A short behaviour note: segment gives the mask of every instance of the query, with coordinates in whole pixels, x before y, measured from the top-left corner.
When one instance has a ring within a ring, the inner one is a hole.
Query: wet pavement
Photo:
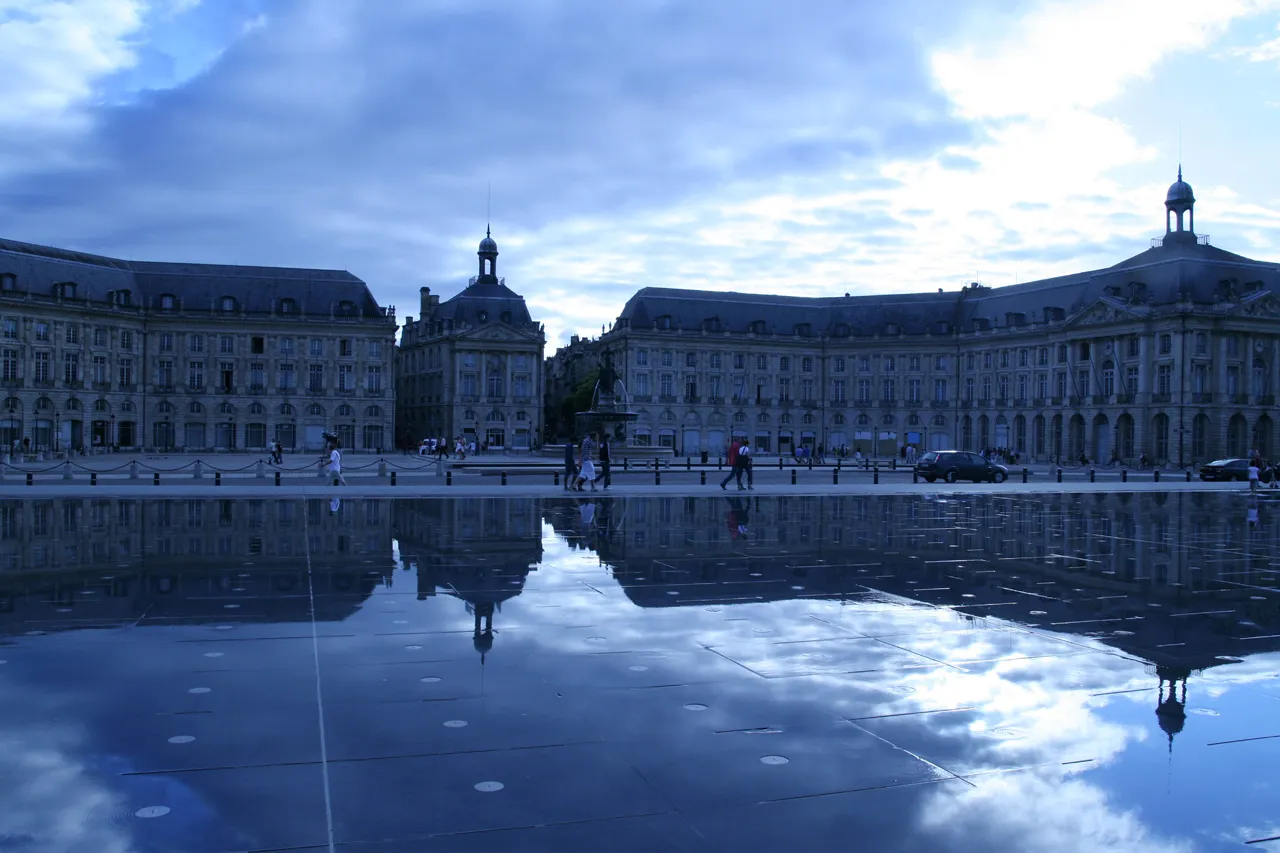
[[[1280,501],[1235,493],[1130,494],[520,498],[227,500],[80,498],[0,502],[0,850],[117,853],[291,850],[392,851],[766,851],[799,844],[882,851],[1195,851],[1280,849]]]

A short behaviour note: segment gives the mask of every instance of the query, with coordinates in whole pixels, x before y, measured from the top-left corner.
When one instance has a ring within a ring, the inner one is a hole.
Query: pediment
[[[1280,318],[1280,300],[1272,293],[1268,291],[1263,291],[1252,297],[1242,300],[1238,307],[1229,312],[1238,316],[1253,317],[1268,319]]]
[[[464,333],[460,337],[471,340],[526,342],[530,341],[531,337],[502,324],[493,324],[491,325],[479,326]]]
[[[1139,314],[1123,303],[1112,299],[1102,297],[1067,321],[1067,326],[1081,326],[1104,325],[1131,321],[1138,318]]]

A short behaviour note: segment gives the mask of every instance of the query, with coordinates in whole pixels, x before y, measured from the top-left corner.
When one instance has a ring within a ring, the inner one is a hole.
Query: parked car
[[[1248,477],[1249,460],[1244,458],[1228,458],[1213,461],[1205,464],[1200,468],[1200,480],[1205,481],[1247,481]],[[1270,466],[1265,466],[1260,469],[1260,480],[1268,483],[1273,475]]]
[[[989,481],[996,483],[1004,482],[1008,476],[1008,468],[990,461],[979,454],[969,452],[949,450],[950,451],[928,451],[919,458],[914,469],[915,473],[931,483],[939,479],[952,483],[961,480],[971,480],[975,482]]]

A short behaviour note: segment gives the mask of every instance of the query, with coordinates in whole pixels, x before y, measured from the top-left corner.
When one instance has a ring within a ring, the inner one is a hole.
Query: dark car
[[[931,483],[939,479],[949,482],[955,482],[959,480],[971,480],[975,482],[989,481],[996,483],[1004,482],[1008,476],[1008,470],[1004,466],[991,462],[979,454],[962,451],[947,450],[949,451],[929,451],[920,456],[915,467],[915,473]]]
[[[1213,461],[1205,464],[1200,469],[1200,480],[1205,481],[1248,481],[1249,460],[1242,458],[1228,458]],[[1269,466],[1260,466],[1260,480],[1267,483],[1271,478],[1271,470]]]

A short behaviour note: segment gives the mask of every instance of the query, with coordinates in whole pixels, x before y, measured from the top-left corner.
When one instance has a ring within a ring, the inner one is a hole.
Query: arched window
[[[68,399],[66,406],[67,411],[82,411],[82,403],[75,397]]]
[[[193,401],[189,404],[188,411],[189,414],[196,415],[203,414],[204,410],[201,403]]]
[[[131,413],[135,411],[134,402],[126,400],[121,405],[121,411],[125,413]]]
[[[235,414],[235,408],[230,402],[224,402],[219,405],[219,413],[225,415],[231,415]]]
[[[892,426],[894,423],[894,416],[889,414],[885,414],[882,419],[882,424],[888,426]]]
[[[871,420],[869,416],[865,414],[860,414],[857,419],[857,424],[865,426],[870,424]]]
[[[36,411],[48,411],[53,409],[52,401],[46,397],[41,397],[37,399],[35,407]]]
[[[780,417],[780,424],[788,425],[792,423],[793,419],[791,413],[783,413]]]
[[[477,413],[473,410],[469,409],[464,411],[464,415],[463,416],[464,420],[473,421],[477,420]]]
[[[743,412],[736,412],[733,417],[734,423],[745,423],[747,420],[747,415]]]
[[[106,400],[100,399],[94,402],[94,411],[98,413],[105,413],[110,411],[110,405]]]
[[[380,407],[376,406],[370,406],[366,409],[365,416],[368,418],[379,418],[383,416],[383,413]]]
[[[933,419],[932,423],[936,427],[946,427],[946,417],[943,415],[936,415]]]
[[[249,405],[249,414],[254,415],[265,415],[265,407],[261,404],[256,402]]]
[[[758,414],[757,418],[757,422],[761,424],[767,424],[769,421],[769,415],[763,412]]]
[[[338,314],[341,316],[353,316],[357,313],[355,304],[347,299],[339,303],[338,310]]]
[[[279,408],[279,414],[283,416],[293,416],[295,413],[294,407],[288,403],[282,403]]]
[[[310,405],[308,410],[309,416],[318,417],[324,416],[324,409],[320,404],[314,403]]]
[[[236,309],[236,298],[229,296],[222,296],[220,302],[220,309],[224,312],[234,312]]]
[[[170,414],[173,408],[171,403],[162,400],[157,406],[157,412],[160,414]]]
[[[349,417],[353,415],[354,411],[352,407],[347,404],[342,404],[336,411],[336,417]]]
[[[1266,364],[1261,358],[1255,358],[1253,362],[1252,372],[1253,394],[1259,396],[1267,394],[1267,373]]]
[[[159,306],[161,310],[170,311],[176,309],[178,304],[176,296],[169,294],[162,294],[159,299]]]
[[[503,323],[510,324],[512,323],[512,315],[510,311],[504,311],[501,315],[501,320]]]
[[[516,421],[526,421],[530,420],[528,411],[521,411],[516,412]]]
[[[4,405],[5,411],[10,412],[21,411],[21,401],[16,397],[10,396],[5,399]]]
[[[836,414],[833,419],[833,423],[836,425],[844,425],[846,421],[845,416],[841,414]]]
[[[486,423],[501,423],[505,422],[505,417],[499,410],[494,410],[487,414],[486,419]]]
[[[806,413],[802,418],[802,423],[807,425],[814,424],[814,415]]]
[[[914,426],[919,425],[920,419],[917,414],[911,414],[908,418],[908,425]]]

